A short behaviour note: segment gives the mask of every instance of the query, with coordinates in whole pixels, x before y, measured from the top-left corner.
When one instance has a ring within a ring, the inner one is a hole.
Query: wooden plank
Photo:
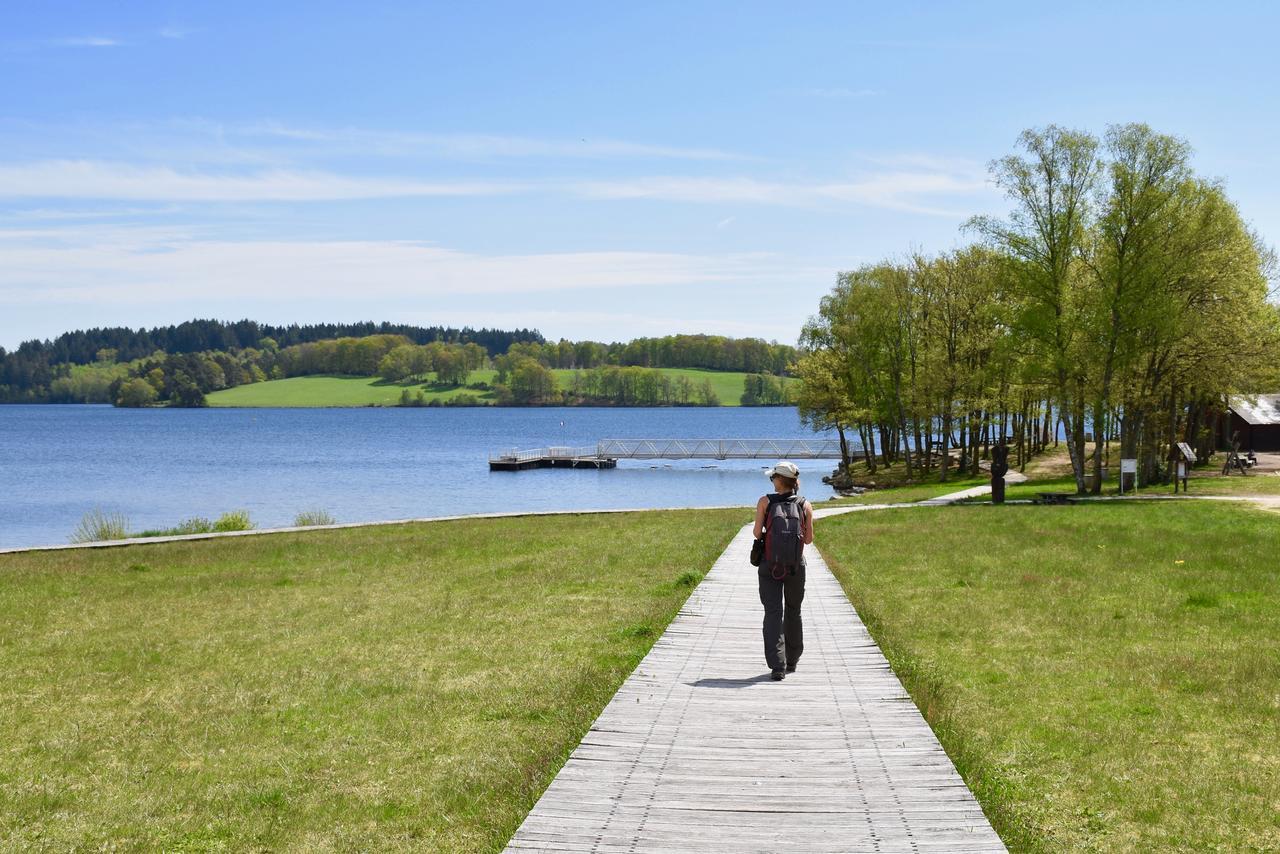
[[[509,842],[507,851],[619,852],[800,851],[1004,851],[1004,847],[816,550],[809,549],[803,616],[805,647],[797,672],[780,682],[770,681],[764,661],[757,576],[747,559],[751,534],[745,527],[719,558],[674,621],[611,700]]]

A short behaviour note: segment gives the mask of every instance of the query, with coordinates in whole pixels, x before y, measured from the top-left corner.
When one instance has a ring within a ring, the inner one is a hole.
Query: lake
[[[0,405],[0,548],[66,543],[84,513],[95,507],[127,515],[131,530],[168,527],[193,516],[214,518],[230,510],[245,508],[260,527],[288,526],[300,510],[326,510],[341,523],[505,511],[752,504],[769,486],[762,472],[772,460],[619,461],[616,470],[533,469],[520,472],[489,472],[487,459],[495,451],[551,445],[587,446],[606,438],[814,438],[817,434],[801,425],[795,408],[369,408],[347,409],[129,409],[80,405]],[[833,470],[836,460],[799,460],[803,492],[817,499],[832,494],[819,478]]]

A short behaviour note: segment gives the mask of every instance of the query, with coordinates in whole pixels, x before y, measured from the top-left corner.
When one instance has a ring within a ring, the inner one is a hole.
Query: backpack
[[[802,529],[804,499],[797,495],[777,496],[769,495],[769,503],[765,517],[765,541],[762,565],[770,570],[773,577],[780,580],[789,574],[794,575],[802,560],[804,543]]]

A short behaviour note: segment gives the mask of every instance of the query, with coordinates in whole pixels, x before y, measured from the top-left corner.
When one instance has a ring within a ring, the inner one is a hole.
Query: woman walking
[[[764,538],[763,555],[758,572],[760,598],[764,607],[763,635],[766,661],[773,680],[782,680],[787,672],[794,672],[803,648],[801,605],[804,594],[805,567],[803,547],[813,542],[812,505],[799,494],[799,470],[792,462],[781,461],[765,473],[771,479],[775,492],[760,497],[756,508],[754,534],[757,540]]]

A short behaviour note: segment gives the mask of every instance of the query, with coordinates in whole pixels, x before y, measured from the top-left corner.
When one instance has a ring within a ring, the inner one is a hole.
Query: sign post
[[[1178,481],[1181,480],[1183,493],[1187,492],[1187,477],[1189,466],[1197,461],[1197,456],[1188,443],[1184,442],[1178,442],[1171,456],[1175,459],[1176,467],[1174,475],[1174,493],[1178,493]]]
[[[1137,458],[1122,458],[1120,472],[1120,494],[1125,494],[1127,488],[1136,492]]]

